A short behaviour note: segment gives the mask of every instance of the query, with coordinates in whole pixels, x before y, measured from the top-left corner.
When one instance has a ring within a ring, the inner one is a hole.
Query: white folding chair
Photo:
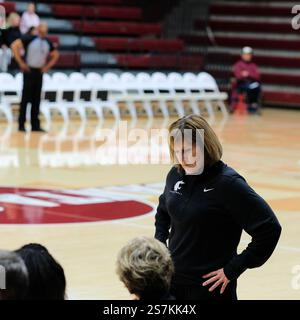
[[[101,81],[102,79],[101,75],[98,73],[94,72],[90,72],[88,73],[87,73],[86,77],[86,81],[88,81],[89,83],[98,82],[96,81]]]
[[[136,77],[131,73],[129,72],[124,72],[120,77],[121,86],[126,94],[124,97],[129,108],[134,109],[136,110],[136,106],[135,103],[141,103],[149,119],[154,117],[153,116],[153,112],[151,103],[149,101],[145,101],[143,92]],[[135,111],[135,115],[137,115],[137,112]]]
[[[106,80],[104,80],[104,77],[98,77],[94,74],[87,77],[88,84],[91,88],[91,100],[90,106],[96,113],[99,118],[103,119],[104,115],[103,114],[103,110],[106,109],[110,110],[114,116],[116,121],[120,121],[120,111],[116,101],[112,100],[110,96],[110,91],[117,86],[114,84],[118,82],[118,75],[111,73],[106,73]],[[101,92],[103,95],[107,95],[107,97],[101,97]],[[93,80],[97,77],[97,81]],[[109,82],[112,81],[112,83]]]
[[[73,109],[74,110],[78,113],[82,121],[86,121],[86,115],[85,110],[81,103],[79,102],[76,88],[74,87],[73,82],[71,83],[68,76],[65,74],[61,72],[55,72],[52,77],[53,84],[58,89],[56,90],[60,92],[59,96],[60,102],[58,101],[61,104],[62,108],[66,108],[68,111]],[[72,98],[68,100],[65,96],[68,92]]]
[[[183,81],[189,82],[196,81],[197,76],[193,73],[189,72],[185,72],[183,75]]]
[[[15,75],[15,81],[19,83],[19,85],[20,83],[22,88],[23,83],[23,73],[19,72]]]
[[[17,81],[16,80],[11,74],[7,73],[0,73],[0,84],[1,96],[3,100],[10,104],[16,104],[20,103],[22,87],[21,82]]]
[[[137,81],[147,83],[147,82],[151,82],[151,77],[148,73],[142,72],[138,72],[140,73],[137,73],[136,77]]]
[[[74,81],[82,82],[82,83],[86,81],[86,79],[85,75],[79,72],[73,72],[71,73],[70,73],[69,77],[69,81],[71,81],[76,82]]]
[[[183,81],[185,86],[186,92],[189,96],[189,102],[190,102],[193,113],[199,114],[200,110],[199,109],[199,102],[203,102],[208,114],[210,118],[214,118],[214,114],[212,106],[210,101],[204,89],[202,88],[196,75],[191,73],[185,73],[183,76]]]
[[[132,118],[135,122],[137,119],[137,114],[135,106],[131,103],[128,103],[126,99],[126,92],[123,85],[124,84],[121,80],[116,74],[112,73],[107,73],[103,75],[103,79],[102,84],[104,87],[106,92],[108,93],[107,100],[110,101],[117,106],[119,102],[123,102],[125,103]]]
[[[5,116],[8,122],[11,123],[13,122],[13,116],[11,108],[11,105],[15,103],[19,103],[20,102],[20,98],[21,88],[15,80],[15,79],[11,74],[5,73],[0,73],[0,92],[1,96],[0,97],[1,101],[0,106],[0,110]]]
[[[180,99],[176,96],[176,93],[172,84],[168,79],[166,75],[162,73],[158,72],[155,72],[152,76],[152,80],[154,83],[155,88],[156,92],[159,97],[161,105],[162,104],[164,104],[163,108],[168,108],[168,103],[169,101],[173,102],[176,111],[179,117],[183,117],[185,114],[184,108],[182,103]]]
[[[220,92],[220,91],[215,79],[209,74],[206,72],[202,72],[198,74],[197,79],[200,86],[207,94],[207,98],[211,101],[215,101],[222,112],[224,116],[228,116],[228,112],[224,102],[228,97],[227,93],[223,92]]]
[[[95,103],[94,92],[94,83],[93,79],[85,77],[82,73],[71,73],[69,79],[69,83],[70,87],[74,90],[74,100],[77,106],[81,107],[85,112],[89,109],[92,109],[96,114],[99,120],[103,120],[103,107],[97,103]],[[83,92],[87,94],[86,98],[82,97]],[[97,82],[101,81],[101,76]]]
[[[50,127],[52,119],[51,118],[51,111],[54,110],[58,111],[61,115],[65,123],[69,123],[69,117],[68,110],[62,106],[62,95],[63,91],[58,90],[57,79],[54,81],[48,74],[44,74],[43,81],[42,92],[42,96],[40,108],[41,112],[45,118],[46,122],[46,128]],[[50,97],[52,94],[52,98]]]
[[[170,86],[172,87],[177,98],[181,103],[184,109],[184,101],[188,102],[194,114],[201,115],[201,111],[200,110],[197,102],[195,99],[191,98],[191,93],[189,85],[189,81],[184,81],[182,75],[176,72],[171,72],[168,76],[168,81]]]
[[[136,78],[134,74],[130,72],[123,72],[120,76],[120,80],[123,82],[129,81],[132,82],[136,80]]]
[[[143,96],[144,102],[145,104],[149,104],[152,108],[151,102],[157,102],[162,113],[165,118],[169,118],[169,114],[168,109],[166,104],[162,101],[158,92],[157,85],[152,79],[149,74],[143,72],[139,73],[138,73],[136,77],[138,86],[141,94]]]
[[[62,72],[54,72],[52,75],[52,80],[55,82],[62,82],[61,84],[63,84],[63,82],[69,82],[68,81],[69,79],[67,74],[66,74]]]

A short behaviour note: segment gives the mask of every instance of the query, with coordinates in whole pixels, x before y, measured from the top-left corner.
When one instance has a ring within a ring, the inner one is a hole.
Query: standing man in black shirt
[[[268,260],[276,246],[281,232],[281,227],[274,213],[267,203],[250,187],[242,176],[221,161],[222,153],[222,147],[216,135],[204,118],[194,115],[189,115],[178,120],[170,126],[170,152],[173,159],[177,163],[168,174],[164,192],[160,197],[156,215],[156,227],[155,238],[168,245],[175,267],[175,275],[172,281],[171,293],[178,299],[213,300],[237,300],[236,292],[237,278],[248,268],[259,267]],[[251,236],[252,240],[247,247],[241,254],[237,254],[237,249],[243,229]],[[192,133],[190,141],[185,141],[182,145],[182,135],[186,129],[190,129]],[[199,143],[197,137],[199,130],[204,130],[204,142]]]
[[[11,47],[16,61],[23,72],[23,85],[22,98],[20,106],[19,123],[19,131],[25,131],[26,111],[28,103],[31,103],[31,131],[43,132],[45,131],[40,127],[39,114],[43,73],[48,72],[55,64],[59,57],[58,49],[55,49],[51,41],[46,38],[48,32],[48,28],[47,24],[43,22],[37,27],[38,35],[26,35],[15,41],[14,42]],[[23,50],[25,54],[24,58],[21,56]]]

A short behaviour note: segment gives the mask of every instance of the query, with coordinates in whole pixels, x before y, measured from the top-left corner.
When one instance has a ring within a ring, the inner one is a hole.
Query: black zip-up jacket
[[[281,231],[281,227],[274,213],[267,203],[250,187],[242,176],[221,161],[205,169],[201,175],[186,175],[173,166],[167,177],[164,193],[160,196],[155,221],[155,238],[166,244],[168,239],[168,246],[175,265],[175,283],[194,284],[202,283],[202,275],[223,267],[226,277],[230,280],[236,279],[248,268],[259,267],[267,261],[276,247]],[[237,249],[243,229],[253,238],[243,253],[237,254]]]

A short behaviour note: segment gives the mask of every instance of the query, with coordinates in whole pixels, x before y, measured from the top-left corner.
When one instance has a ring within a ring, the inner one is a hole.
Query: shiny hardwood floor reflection
[[[170,165],[166,164],[138,164],[138,160],[149,161],[149,144],[154,149],[158,146],[165,160],[167,156],[166,142],[150,144],[150,140],[137,144],[132,141],[123,148],[120,157],[109,137],[116,131],[109,131],[115,124],[111,121],[105,121],[102,125],[91,121],[85,125],[75,122],[68,127],[56,122],[47,134],[29,133],[17,133],[15,127],[9,128],[4,123],[0,123],[0,241],[2,249],[15,249],[26,243],[37,242],[45,244],[64,267],[68,283],[68,295],[70,299],[126,299],[131,297],[115,275],[115,263],[117,252],[126,241],[138,235],[153,235],[155,207]],[[233,115],[226,119],[217,118],[212,124],[220,138],[224,148],[223,160],[242,174],[258,193],[262,195],[276,212],[283,227],[283,231],[278,248],[270,260],[261,268],[247,271],[239,280],[239,299],[300,299],[300,284],[293,272],[300,263],[300,111],[265,110],[262,116]],[[165,128],[167,124],[160,119],[148,124],[146,120],[133,124],[128,123],[128,130],[138,128],[149,134],[151,128]],[[249,238],[245,233],[239,249],[245,248]],[[107,129],[105,141],[102,128]],[[123,157],[125,150],[129,154],[128,158]]]

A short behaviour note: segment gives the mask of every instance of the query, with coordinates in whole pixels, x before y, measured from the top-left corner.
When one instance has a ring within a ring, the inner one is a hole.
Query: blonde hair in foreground
[[[223,152],[221,144],[216,134],[204,117],[193,114],[190,115],[185,116],[177,120],[170,125],[169,130],[169,148],[171,159],[174,163],[179,163],[175,156],[174,149],[174,142],[176,137],[173,136],[172,132],[177,131],[181,132],[182,137],[184,137],[184,130],[188,129],[192,129],[192,144],[196,143],[197,135],[200,129],[204,131],[204,160],[205,166],[210,166],[220,160]],[[179,169],[183,169],[180,164],[174,165]]]
[[[120,251],[117,258],[117,273],[120,279],[125,285],[131,294],[134,294],[139,297],[168,292],[170,288],[171,279],[174,271],[173,263],[169,252],[166,246],[156,239],[142,236],[141,237],[137,237],[127,243]]]

